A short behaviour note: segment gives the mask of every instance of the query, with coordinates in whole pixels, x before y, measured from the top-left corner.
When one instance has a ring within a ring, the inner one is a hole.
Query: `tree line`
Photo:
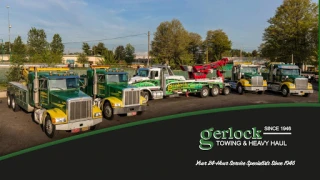
[[[80,53],[78,53],[78,63],[85,64],[89,62],[89,60],[88,56],[93,55],[95,56],[99,56],[103,57],[99,60],[99,64],[117,64],[122,62],[125,63],[130,64],[134,61],[135,57],[135,49],[130,43],[125,46],[121,45],[117,46],[115,50],[115,51],[109,49],[105,47],[104,43],[100,42],[96,45],[91,46],[87,43],[85,41],[82,45],[82,50],[84,50]]]

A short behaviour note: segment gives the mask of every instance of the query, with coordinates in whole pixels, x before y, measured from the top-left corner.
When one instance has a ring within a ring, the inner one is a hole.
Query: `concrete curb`
[[[0,98],[5,98],[6,96],[6,91],[1,91],[0,94]]]

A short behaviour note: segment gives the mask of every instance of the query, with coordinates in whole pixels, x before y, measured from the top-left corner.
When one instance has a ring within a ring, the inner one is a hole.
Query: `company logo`
[[[215,141],[220,140],[239,140],[243,139],[248,140],[258,140],[262,139],[262,131],[257,129],[256,127],[249,129],[242,131],[244,130],[235,130],[231,127],[225,130],[216,130],[213,128],[206,129],[200,132],[200,141],[199,148],[202,150],[210,150],[214,147],[215,143]]]

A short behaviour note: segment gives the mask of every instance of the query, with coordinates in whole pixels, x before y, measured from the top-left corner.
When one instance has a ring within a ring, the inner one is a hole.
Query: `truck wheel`
[[[45,135],[46,134],[49,138],[53,138],[55,134],[55,126],[56,125],[52,124],[51,118],[49,114],[48,113],[45,119],[44,128]]]
[[[223,95],[227,95],[230,94],[231,89],[228,87],[224,87],[222,93]]]
[[[209,93],[209,88],[205,86],[203,87],[202,88],[200,92],[200,94],[201,98],[203,98],[208,97]]]
[[[150,95],[148,91],[144,91],[141,93],[141,97],[142,95],[146,100],[146,102],[148,102],[150,97]]]
[[[289,90],[287,86],[284,86],[281,88],[281,92],[284,97],[286,97],[290,95]]]
[[[220,90],[218,86],[216,85],[214,85],[211,89],[211,94],[212,96],[216,96],[219,95]]]
[[[306,93],[302,96],[305,97],[309,97],[310,95],[310,93]]]
[[[15,97],[13,95],[11,98],[11,106],[14,112],[18,112],[20,109],[19,105],[17,104],[16,103]]]
[[[7,102],[8,108],[11,108],[11,97],[8,91],[7,94]]]
[[[244,92],[243,88],[241,84],[238,84],[237,89],[237,91],[241,96]]]
[[[98,129],[100,124],[96,124],[96,125],[90,127],[91,132],[92,131]]]
[[[104,117],[108,120],[112,120],[113,118],[113,110],[109,102],[106,102],[103,107],[103,113]]]

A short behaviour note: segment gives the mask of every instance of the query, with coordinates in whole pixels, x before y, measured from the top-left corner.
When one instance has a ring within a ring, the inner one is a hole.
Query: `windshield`
[[[144,77],[148,77],[148,72],[150,71],[146,70],[139,70],[138,72],[138,76]]]
[[[299,75],[299,69],[281,69],[281,75],[289,76],[290,75]]]
[[[67,78],[65,79],[53,79],[49,80],[49,86],[50,90],[65,90],[74,88],[78,88],[79,86],[79,82],[78,78]]]
[[[107,79],[108,84],[109,83],[113,83],[126,82],[128,81],[128,75],[126,74],[108,74],[110,75],[106,75]]]
[[[258,73],[258,68],[256,67],[242,67],[241,72],[244,73]]]

